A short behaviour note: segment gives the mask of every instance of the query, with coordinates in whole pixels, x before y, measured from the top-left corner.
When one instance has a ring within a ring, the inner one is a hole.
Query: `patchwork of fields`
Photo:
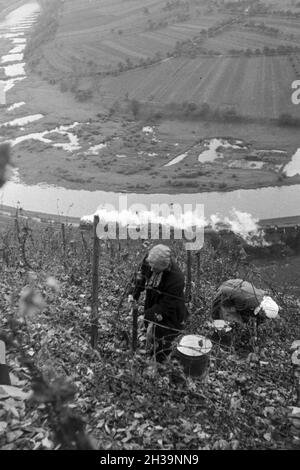
[[[290,40],[279,37],[268,36],[261,33],[261,34],[243,29],[234,28],[219,35],[215,38],[209,38],[205,43],[205,48],[225,53],[226,52],[232,49],[241,49],[245,50],[249,48],[253,50],[258,49],[262,50],[266,47],[272,48],[276,48],[280,46],[288,46],[299,47],[299,40]],[[300,31],[300,23],[299,21],[298,26]]]
[[[54,43],[44,46],[44,56],[50,66],[58,71],[72,71],[74,64],[78,64],[86,59],[93,64],[97,72],[115,69],[118,62],[124,62],[129,59],[135,62],[142,59],[152,58],[158,53],[164,56],[169,52],[173,52],[176,42],[190,39],[202,29],[208,28],[227,18],[229,15],[208,15],[204,13],[195,18],[191,13],[189,20],[182,23],[174,23],[174,14],[162,13],[163,2],[155,0],[145,0],[141,3],[134,0],[123,1],[117,0],[92,0],[88,4],[81,0],[65,1],[64,9]],[[156,27],[164,17],[168,24],[161,28]],[[144,13],[145,8],[149,10],[149,14]]]
[[[173,59],[145,70],[129,71],[117,77],[110,77],[104,80],[102,87],[103,98],[107,100],[107,105],[116,98],[124,96],[128,93],[129,97],[142,101],[150,101],[156,104],[189,101],[197,104],[208,103],[214,107],[234,107],[239,114],[267,118],[276,118],[283,112],[289,113],[296,116],[299,112],[291,101],[291,84],[296,76],[289,57],[280,56],[268,57],[264,56],[251,58],[239,57],[198,58],[193,60],[187,58]],[[298,63],[300,73],[300,57],[297,56]]]
[[[11,120],[5,129],[6,138],[13,138],[21,176],[29,185],[41,180],[67,187],[76,188],[160,192],[228,190],[299,183],[300,175],[286,176],[284,169],[300,145],[296,127],[300,108],[292,104],[292,82],[300,77],[300,53],[291,49],[275,51],[273,39],[279,39],[278,44],[298,44],[289,33],[278,33],[247,16],[227,11],[208,0],[146,0],[142,3],[137,0],[44,0],[46,5],[26,50],[24,58],[28,78],[17,84],[9,95],[9,103],[27,103],[11,110]],[[15,129],[24,114],[42,117],[24,128]],[[73,130],[62,135],[54,131],[59,123]],[[249,54],[248,48],[271,48],[263,52]],[[218,154],[214,160],[207,160],[207,153],[214,151]],[[225,144],[218,152],[214,148],[220,142]],[[209,52],[210,47],[216,48],[219,43],[219,51]],[[231,47],[238,49],[236,54],[230,51]],[[283,112],[289,115],[286,121],[282,116]],[[51,140],[46,137],[51,129]]]
[[[64,0],[54,39],[42,46],[43,53],[35,69],[44,77],[55,81],[64,80],[64,91],[81,88],[90,90],[90,94],[109,110],[117,100],[132,99],[155,104],[191,102],[197,104],[207,103],[214,108],[231,107],[239,114],[260,118],[277,118],[284,112],[296,117],[300,112],[291,102],[291,83],[300,77],[300,52],[284,55],[232,56],[230,50],[260,50],[282,46],[299,47],[300,21],[272,16],[251,17],[236,15],[220,8],[209,9],[205,0],[181,2],[171,8],[170,3],[159,0],[88,0]],[[245,25],[250,21],[279,29],[279,35],[271,36],[267,31],[254,31]],[[181,53],[174,57],[175,47],[187,41],[189,47],[198,47],[196,55]],[[239,24],[233,24],[206,35],[205,31],[236,18]]]
[[[257,22],[263,22],[268,26],[272,27],[277,28],[281,31],[286,34],[293,34],[298,40],[300,37],[300,20],[298,19],[270,17],[259,17],[259,16],[255,18]],[[298,43],[299,45],[299,40]]]

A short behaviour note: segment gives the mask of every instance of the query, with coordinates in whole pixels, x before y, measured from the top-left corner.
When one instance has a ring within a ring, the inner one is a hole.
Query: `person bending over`
[[[249,323],[251,319],[257,319],[257,323],[259,324],[263,322],[268,318],[276,318],[278,315],[279,307],[271,297],[269,297],[267,292],[254,286],[252,283],[239,279],[230,279],[221,284],[213,300],[211,315],[214,320],[222,319],[228,322],[244,325]]]
[[[171,254],[171,249],[165,245],[160,244],[153,247],[144,258],[140,269],[136,277],[135,284],[129,296],[129,301],[138,301],[142,292],[146,290],[144,309],[144,317],[146,325],[153,324],[153,335],[156,347],[156,358],[160,363],[170,354],[173,340],[178,336],[184,327],[188,314],[184,299],[184,291],[185,283],[184,276]]]

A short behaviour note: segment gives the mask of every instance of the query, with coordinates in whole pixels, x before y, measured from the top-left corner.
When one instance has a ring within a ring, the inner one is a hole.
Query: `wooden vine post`
[[[137,349],[138,345],[138,307],[136,302],[133,303],[132,312],[132,322],[133,320],[132,329],[132,349],[134,353]]]
[[[99,289],[99,275],[98,271],[99,265],[99,240],[97,234],[97,227],[99,223],[99,216],[94,216],[93,227],[93,246],[92,269],[92,294],[91,317],[91,345],[94,350],[97,346],[98,334],[98,313],[99,303],[98,299]]]
[[[192,261],[191,250],[187,249],[187,256],[186,260],[187,266],[187,274],[186,293],[186,302],[190,302],[191,300],[191,294],[192,276]]]
[[[196,276],[195,282],[196,288],[193,295],[193,300],[195,304],[199,292],[200,286],[200,274],[201,264],[200,251],[197,251],[196,254],[196,272],[195,276]]]
[[[200,283],[200,270],[201,266],[200,259],[200,253],[202,252],[198,251],[196,254],[196,269],[197,285],[201,284]]]
[[[64,266],[66,269],[66,240],[65,225],[63,222],[61,225],[62,240],[63,256],[63,260]]]
[[[20,245],[20,235],[19,218],[19,211],[17,206],[16,210],[15,219],[15,234],[16,240]]]

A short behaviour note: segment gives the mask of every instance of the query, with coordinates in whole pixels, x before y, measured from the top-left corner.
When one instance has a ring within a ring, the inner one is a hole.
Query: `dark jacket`
[[[145,310],[144,312],[145,320],[156,322],[174,329],[182,329],[188,316],[188,312],[184,300],[184,291],[185,283],[184,276],[177,264],[172,260],[170,269],[163,272],[160,283],[157,287],[150,287],[149,283],[153,274],[151,269],[147,262],[145,257],[137,277],[134,289],[132,290],[132,294],[135,300],[138,300],[142,291],[146,289]],[[157,320],[157,314],[161,315],[163,319],[159,323]]]
[[[241,316],[243,320],[246,324],[254,313],[254,311],[259,305],[267,293],[263,290],[257,288],[251,283],[238,279],[232,279],[223,283],[219,288],[214,298],[212,308],[212,319],[221,319],[221,305],[224,307],[234,307]]]

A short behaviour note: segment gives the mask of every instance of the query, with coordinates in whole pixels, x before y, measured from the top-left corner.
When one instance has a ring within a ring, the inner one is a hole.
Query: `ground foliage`
[[[13,384],[32,394],[26,402],[12,398],[0,401],[0,448],[5,449],[59,449],[63,448],[144,449],[283,449],[299,447],[299,442],[291,435],[286,408],[294,404],[295,398],[290,348],[292,341],[299,338],[299,301],[288,293],[276,289],[273,294],[282,308],[280,319],[262,326],[255,349],[223,349],[214,343],[209,372],[204,381],[193,380],[185,376],[180,366],[173,360],[162,365],[156,363],[146,355],[143,331],[139,332],[139,347],[134,355],[131,349],[131,331],[132,321],[126,299],[120,308],[120,300],[131,274],[142,258],[147,248],[141,241],[118,244],[101,243],[99,274],[99,332],[98,349],[90,348],[90,321],[92,240],[89,233],[81,234],[78,229],[66,226],[64,236],[59,226],[44,227],[19,219],[1,235],[2,257],[0,287],[0,315],[1,335],[8,343],[8,358]],[[226,244],[219,249],[207,246],[200,253],[199,264],[193,255],[191,315],[187,331],[192,333],[209,334],[209,311],[212,297],[219,283],[230,277],[241,275],[257,284],[268,285],[237,251],[237,245]],[[186,256],[182,242],[173,242],[173,248],[181,266],[185,270]],[[241,346],[245,332],[235,334],[235,344]]]

